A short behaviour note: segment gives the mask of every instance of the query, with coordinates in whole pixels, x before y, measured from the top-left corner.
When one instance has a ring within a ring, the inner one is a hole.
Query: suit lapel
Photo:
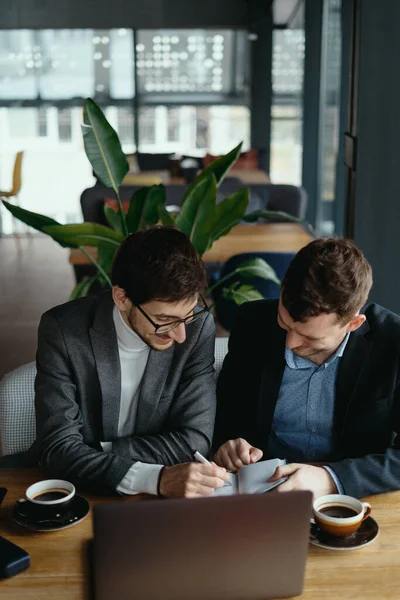
[[[258,401],[259,408],[258,412],[259,416],[258,430],[259,434],[259,447],[266,451],[268,447],[268,441],[273,415],[277,401],[284,371],[285,365],[285,348],[286,332],[277,326],[275,333],[275,339],[269,342],[268,353],[265,357],[265,360],[262,368],[260,389]]]
[[[171,367],[172,360],[174,355],[174,346],[164,351],[150,350],[148,359],[141,385],[136,416],[135,435],[143,435],[148,429],[157,407],[162,392],[164,388],[166,379]]]
[[[366,321],[360,328],[350,335],[345,351],[341,359],[337,377],[335,400],[335,412],[334,419],[336,432],[339,433],[343,428],[349,406],[353,399],[363,370],[366,368],[366,361],[373,345],[372,341],[368,338],[369,326]]]
[[[117,436],[121,389],[121,374],[117,340],[112,313],[114,305],[111,294],[105,294],[101,300],[93,322],[93,326],[89,331],[102,397],[102,420],[104,441],[115,439]]]

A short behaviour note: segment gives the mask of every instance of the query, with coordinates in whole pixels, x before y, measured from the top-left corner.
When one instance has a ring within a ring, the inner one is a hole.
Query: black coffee
[[[330,505],[332,506],[327,506],[317,510],[317,511],[330,517],[341,518],[349,518],[358,515],[358,512],[352,508],[346,506]]]
[[[68,496],[70,492],[66,490],[60,489],[49,489],[51,490],[47,490],[40,492],[33,497],[34,500],[46,501],[50,501],[59,500]]]

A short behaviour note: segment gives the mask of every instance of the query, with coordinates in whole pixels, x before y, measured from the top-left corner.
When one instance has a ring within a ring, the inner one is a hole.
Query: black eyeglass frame
[[[171,327],[163,332],[167,333],[175,329],[182,323],[186,326],[198,320],[200,317],[209,312],[209,308],[203,296],[199,293],[199,298],[203,301],[204,307],[198,312],[181,319],[167,323],[163,324],[158,324],[154,322],[151,318],[144,310],[140,305],[135,305],[138,309],[143,315],[154,327],[156,333],[161,329],[171,326]]]

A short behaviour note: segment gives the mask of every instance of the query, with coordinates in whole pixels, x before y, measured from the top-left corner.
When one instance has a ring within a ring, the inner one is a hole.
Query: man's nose
[[[286,335],[286,347],[289,349],[293,349],[295,348],[303,345],[303,341],[302,337],[295,332],[293,331],[288,331]]]
[[[182,343],[185,341],[186,337],[186,327],[184,323],[180,323],[179,326],[169,332],[169,337],[178,343]]]

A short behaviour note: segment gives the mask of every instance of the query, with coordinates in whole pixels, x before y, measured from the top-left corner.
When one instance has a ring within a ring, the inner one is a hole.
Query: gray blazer
[[[117,340],[112,315],[113,303],[111,294],[107,292],[100,295],[72,301],[52,309],[43,315],[39,326],[35,396],[37,437],[33,449],[39,457],[40,464],[66,479],[113,491],[135,461],[157,464],[172,465],[192,460],[192,451],[198,450],[205,455],[209,453],[213,432],[215,413],[214,353],[215,329],[213,317],[209,314],[187,327],[187,338],[183,344],[177,344],[165,351],[150,351],[140,391],[135,429],[130,437],[117,438],[121,379]],[[104,453],[101,449],[100,441],[113,441],[112,453]]]

